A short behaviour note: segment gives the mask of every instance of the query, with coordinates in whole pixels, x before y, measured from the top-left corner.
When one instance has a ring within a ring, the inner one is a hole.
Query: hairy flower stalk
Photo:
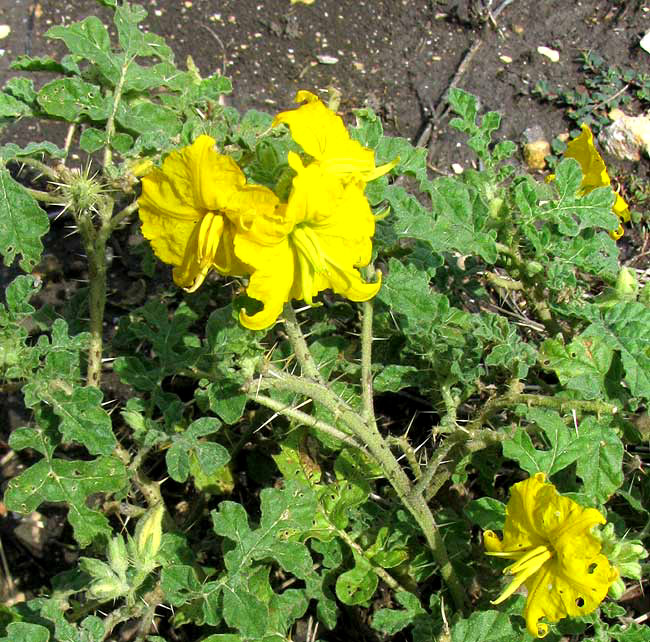
[[[593,526],[605,523],[605,519],[599,511],[593,508],[585,508],[573,501],[559,495],[553,484],[546,482],[544,473],[537,473],[532,477],[513,486],[507,508],[502,540],[491,530],[484,531],[484,543],[489,555],[515,560],[502,572],[515,577],[493,604],[500,604],[524,585],[528,592],[524,614],[528,631],[535,637],[542,638],[549,632],[548,624],[539,621],[544,618],[550,622],[556,622],[565,617],[585,615],[595,610],[605,597],[609,588],[618,577],[618,571],[601,552],[601,540],[592,533]]]

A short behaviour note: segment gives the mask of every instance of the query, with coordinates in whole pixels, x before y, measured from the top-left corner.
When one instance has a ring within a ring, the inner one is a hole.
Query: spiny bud
[[[625,301],[635,301],[637,297],[639,288],[635,271],[627,267],[622,267],[619,272],[615,288],[618,298]]]
[[[164,514],[165,508],[163,503],[159,503],[147,512],[143,518],[141,518],[136,527],[135,538],[138,557],[144,562],[151,562],[155,557],[160,547],[162,535],[162,519]]]
[[[94,213],[99,212],[100,202],[104,197],[104,186],[98,178],[96,173],[91,175],[90,167],[69,169],[61,165],[57,169],[62,182],[55,183],[65,203],[65,209],[71,209],[75,214]]]
[[[107,556],[109,564],[112,569],[121,579],[125,578],[126,571],[129,565],[127,549],[125,542],[122,536],[118,536],[110,539],[107,549]]]

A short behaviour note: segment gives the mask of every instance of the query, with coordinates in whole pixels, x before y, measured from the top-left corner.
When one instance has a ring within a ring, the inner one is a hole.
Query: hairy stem
[[[372,366],[373,317],[373,305],[372,301],[367,301],[362,304],[362,319],[361,344],[361,384],[362,404],[363,408],[362,415],[366,422],[374,424],[376,423],[373,400],[374,396],[373,389]]]
[[[290,302],[284,305],[283,318],[284,324],[288,337],[298,361],[302,369],[303,375],[321,383],[325,383],[324,382],[317,365],[311,353],[298,323],[295,312]]]

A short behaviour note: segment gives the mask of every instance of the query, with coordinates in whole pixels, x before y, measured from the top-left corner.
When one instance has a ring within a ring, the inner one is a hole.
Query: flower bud
[[[162,535],[162,520],[165,508],[163,503],[160,503],[148,511],[144,517],[140,519],[136,528],[135,537],[138,556],[144,561],[152,561],[156,555],[160,547]]]
[[[622,267],[618,275],[615,289],[619,299],[625,301],[635,301],[637,297],[639,287],[638,284],[635,271],[627,267]]]
[[[127,549],[125,542],[122,536],[118,536],[110,539],[107,549],[107,556],[111,569],[123,580],[129,565]]]
[[[619,577],[610,587],[608,591],[608,596],[613,599],[617,600],[621,598],[625,591],[625,585],[622,579]]]
[[[113,577],[93,582],[88,590],[88,593],[92,598],[100,600],[107,600],[116,599],[126,594],[129,588],[127,584],[114,576]]]

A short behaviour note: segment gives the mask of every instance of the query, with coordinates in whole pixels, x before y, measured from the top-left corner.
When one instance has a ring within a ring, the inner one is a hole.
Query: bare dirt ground
[[[503,113],[502,136],[519,141],[524,128],[539,124],[549,139],[568,128],[562,111],[535,98],[530,91],[542,80],[553,86],[576,88],[584,81],[577,62],[582,51],[596,51],[610,63],[639,70],[647,68],[650,56],[638,46],[640,38],[650,27],[650,2],[639,0],[490,0],[316,0],[312,5],[291,4],[289,0],[142,0],[149,14],[145,27],[166,37],[181,62],[190,54],[205,75],[220,70],[233,79],[234,90],[229,103],[242,110],[253,108],[271,112],[288,106],[298,88],[322,91],[331,85],[342,91],[341,112],[351,114],[352,109],[369,105],[381,115],[387,132],[416,140],[430,116],[436,112],[453,77],[462,67],[458,86],[479,96],[485,109]],[[105,10],[92,0],[1,0],[4,10],[0,19],[12,28],[8,37],[1,41],[0,79],[7,76],[9,63],[17,54],[50,54],[58,45],[42,37],[50,26],[82,19],[89,15],[106,15]],[[462,162],[455,136],[447,130],[445,118],[435,118],[431,158],[433,166],[446,173],[452,162]],[[554,63],[536,51],[542,45],[558,51],[560,60]],[[488,10],[495,12],[503,9],[493,21]]]

